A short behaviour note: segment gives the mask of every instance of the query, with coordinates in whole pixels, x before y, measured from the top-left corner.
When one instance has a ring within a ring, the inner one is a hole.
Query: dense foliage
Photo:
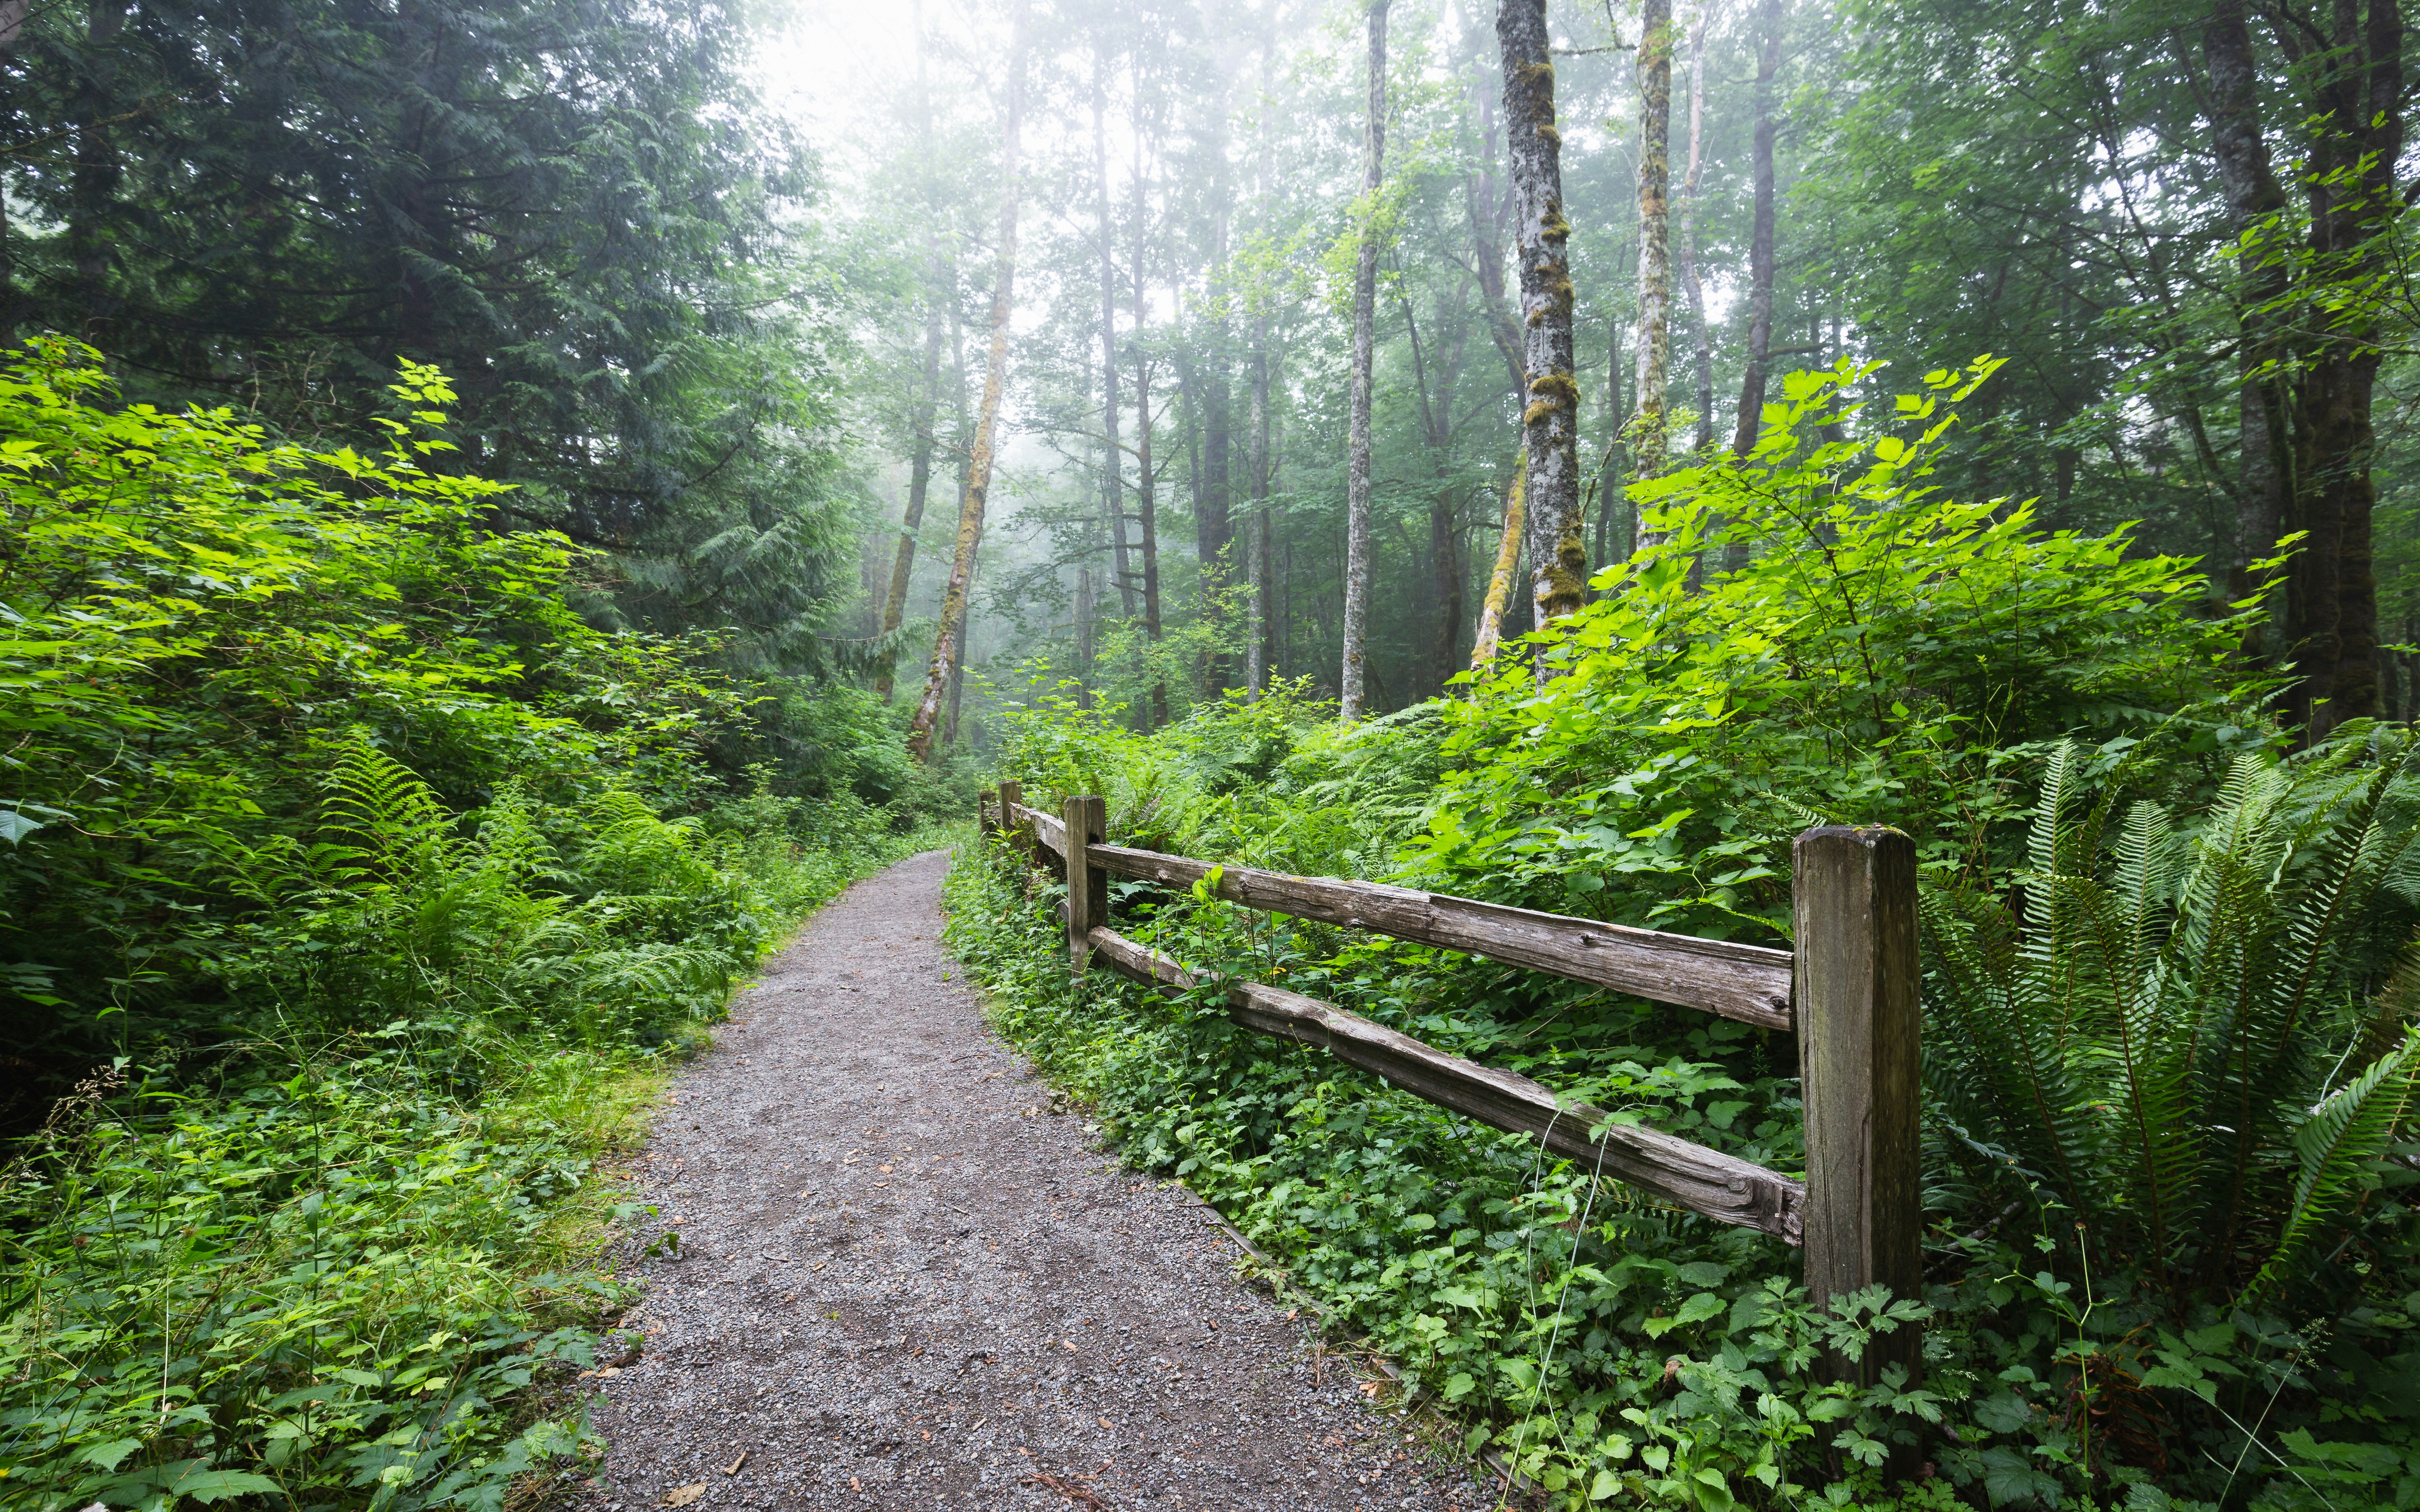
[[[706,757],[718,742],[761,739],[707,641],[593,629],[566,603],[591,563],[562,536],[490,529],[502,485],[434,469],[451,390],[432,368],[406,368],[383,440],[369,452],[283,442],[227,413],[116,405],[88,350],[46,341],[0,379],[0,880],[13,1145],[0,1187],[0,1501],[49,1509],[275,1497],[300,1504],[492,1506],[573,1462],[585,1442],[568,1388],[621,1296],[594,1256],[615,1202],[598,1166],[639,1130],[638,1104],[787,922],[915,842],[912,794],[870,805],[857,790],[896,781],[895,742],[857,695],[835,689],[824,751],[795,761],[824,791],[776,790],[770,763],[731,783]]]
[[[1089,1097],[1132,1160],[1196,1182],[1347,1328],[1364,1333],[1561,1500],[1689,1503],[2317,1507],[2394,1503],[2420,1473],[2409,1390],[2414,1349],[2408,947],[2420,918],[2408,733],[2360,722],[2289,758],[2229,654],[2243,633],[2188,564],[1941,497],[1922,478],[1961,374],[1900,403],[1913,438],[1829,440],[1835,374],[1796,378],[1751,460],[1672,477],[1648,501],[1670,539],[1600,576],[1604,597],[1454,701],[1342,729],[1299,696],[1233,699],[1148,739],[1063,704],[1022,715],[1010,769],[1034,793],[1105,792],[1112,838],[1212,858],[1359,875],[1693,932],[1786,940],[1790,836],[1812,822],[1897,823],[1921,840],[1928,901],[1925,1294],[1810,1300],[1791,1288],[1796,1257],[1773,1241],[1658,1208],[1307,1051],[1238,1032],[1215,1002],[1065,978],[1048,889],[999,853],[960,881],[953,934],[1001,993],[1007,1026]],[[1401,943],[1376,942],[1136,884],[1112,888],[1123,929],[1189,963],[1280,983],[1612,1110],[1784,1171],[1800,1168],[1794,1047],[1757,1031]],[[1927,1374],[1862,1395],[1816,1386],[1807,1362],[1825,1332],[1921,1321]]]

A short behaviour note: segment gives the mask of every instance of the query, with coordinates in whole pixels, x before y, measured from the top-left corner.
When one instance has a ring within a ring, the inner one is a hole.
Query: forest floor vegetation
[[[292,444],[228,409],[171,412],[116,403],[97,352],[44,338],[0,374],[0,1033],[8,1049],[0,1157],[0,1504],[47,1512],[221,1504],[376,1509],[520,1506],[586,1459],[578,1380],[614,1349],[602,1329],[627,1291],[595,1258],[599,1237],[630,1211],[613,1170],[639,1136],[651,1092],[787,930],[851,881],[948,834],[950,778],[907,767],[884,710],[868,694],[737,664],[713,636],[666,638],[595,624],[573,607],[611,587],[614,563],[549,532],[493,529],[502,486],[443,467],[448,384],[434,369],[406,368],[371,447]]]
[[[2141,552],[2127,537],[2041,531],[2024,507],[1955,502],[1923,483],[1940,404],[1981,377],[1942,372],[1900,405],[1911,440],[1828,441],[1822,426],[1843,374],[1798,375],[1750,460],[1680,471],[1639,489],[1664,544],[1598,574],[1595,602],[1470,680],[1466,694],[1347,726],[1296,687],[1203,709],[1151,735],[1047,695],[1029,707],[1001,765],[1036,805],[1102,794],[1112,842],[1286,872],[1352,876],[1684,933],[1788,944],[1792,836],[1819,823],[1892,824],[1916,838],[1923,866],[1925,1285],[1920,1296],[1807,1297],[1781,1242],[1659,1206],[1301,1047],[1239,1030],[1214,986],[1180,994],[1069,973],[1054,890],[1003,845],[954,879],[953,943],[1003,999],[1002,1026],[1098,1114],[1129,1162],[1192,1183],[1347,1330],[1373,1340],[1490,1447],[1573,1508],[1599,1504],[2288,1509],[2410,1504],[2420,1487],[2420,1223],[2413,1218],[2420,763],[2408,730],[2352,720],[2303,750],[2263,711],[2273,687],[2234,656],[2257,605],[2216,606],[2193,564]],[[1205,891],[1112,882],[1115,927],[1202,973],[1274,982],[1593,1104],[1788,1174],[1803,1170],[1795,1044],[1762,1031],[1429,949],[1232,907]],[[1910,1325],[1924,1330],[1924,1372],[1859,1390],[1823,1381],[1819,1355]]]

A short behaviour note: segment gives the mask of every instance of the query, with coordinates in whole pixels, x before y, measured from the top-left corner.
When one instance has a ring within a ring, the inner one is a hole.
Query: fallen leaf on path
[[[1070,1502],[1095,1508],[1105,1508],[1107,1504],[1091,1489],[1065,1478],[1045,1473],[1038,1473],[1023,1478],[1022,1484],[1038,1486],[1061,1495]]]
[[[659,1504],[668,1507],[681,1507],[689,1505],[701,1498],[707,1489],[707,1483],[701,1482],[675,1489],[666,1494]]]
[[[750,1451],[743,1450],[722,1472],[727,1475],[736,1475],[744,1465],[749,1458]]]
[[[1103,1428],[1114,1430],[1115,1425],[1104,1416],[1100,1416],[1097,1420]]]

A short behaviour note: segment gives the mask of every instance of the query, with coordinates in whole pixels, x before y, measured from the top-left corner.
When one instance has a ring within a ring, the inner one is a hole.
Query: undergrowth
[[[1111,710],[1043,696],[1016,716],[1001,766],[1039,806],[1101,794],[1111,841],[1223,863],[1358,878],[1687,933],[1788,943],[1792,836],[1814,824],[1893,824],[1916,840],[1924,890],[1923,1287],[1919,1296],[1802,1297],[1800,1257],[1774,1241],[1664,1209],[1302,1048],[1236,1030],[1209,989],[1180,995],[1067,975],[1053,894],[998,849],[963,854],[950,937],[994,988],[1007,1032],[1097,1106],[1132,1162],[1191,1181],[1322,1304],[1562,1504],[1944,1506],[2268,1512],[2420,1505],[2420,752],[2411,730],[2350,720],[2304,750],[2262,711],[2268,674],[2233,657],[2257,604],[2211,609],[2194,563],[2145,554],[2130,537],[2040,531],[2022,504],[1950,501],[1926,482],[1929,452],[1986,363],[1898,401],[1907,437],[1828,438],[1849,368],[1792,378],[1750,457],[1676,471],[1634,490],[1660,541],[1597,576],[1598,599],[1467,680],[1466,695],[1351,725],[1283,685],[1137,735]],[[1804,1169],[1795,1046],[1787,1038],[1488,964],[1127,882],[1111,887],[1116,927],[1202,972],[1269,981],[1786,1175]],[[1816,1383],[1814,1350],[1882,1325],[1923,1328],[1923,1373],[1865,1394]]]
[[[896,757],[895,710],[769,665],[736,678],[716,638],[602,630],[573,611],[607,563],[557,533],[496,529],[502,485],[442,465],[449,386],[434,368],[403,369],[384,432],[364,448],[290,444],[230,409],[173,413],[116,403],[97,352],[43,337],[0,363],[0,1504],[35,1512],[212,1504],[380,1511],[525,1506],[584,1460],[581,1372],[597,1367],[621,1288],[594,1259],[622,1208],[613,1162],[642,1133],[648,1093],[783,931],[854,878],[918,847],[947,784]]]
[[[1831,1314],[1810,1307],[1778,1242],[1649,1204],[1565,1163],[1545,1162],[1528,1140],[1479,1128],[1311,1050],[1239,1031],[1207,993],[1150,992],[1100,972],[1070,979],[1052,889],[1029,886],[1021,861],[1000,847],[962,845],[946,887],[949,944],[994,994],[996,1021],[1042,1068],[1094,1105],[1109,1137],[1136,1168],[1182,1179],[1275,1258],[1340,1329],[1366,1335],[1466,1425],[1465,1448],[1500,1450],[1532,1481],[1578,1504],[1621,1495],[1723,1507],[1759,1489],[1796,1501],[1826,1483],[1858,1493],[1916,1424],[1963,1413],[1972,1381],[1893,1381],[1866,1391],[1820,1381],[1814,1365],[1827,1347],[1854,1351],[1925,1311],[1875,1291]],[[1481,1041],[1419,1007],[1459,969],[1413,953],[1273,954],[1221,905],[1122,889],[1123,927],[1201,962],[1220,934],[1233,953],[1217,958],[1466,1054]],[[1642,1063],[1611,1045],[1590,1096],[1605,1107],[1787,1165],[1790,1105],[1774,1086],[1752,1088],[1685,1055]],[[1701,1032],[1700,1049],[1755,1032],[1718,1022]],[[1947,1504],[1924,1490],[1884,1506]]]
[[[0,1501],[45,1512],[89,1504],[156,1509],[243,1497],[283,1506],[501,1508],[526,1504],[597,1452],[579,1381],[636,1341],[608,1332],[628,1291],[596,1257],[607,1227],[629,1212],[615,1165],[643,1136],[653,1092],[721,1010],[732,985],[789,927],[851,880],[936,840],[871,824],[803,836],[781,823],[797,810],[763,797],[675,825],[614,794],[578,814],[517,802],[481,815],[466,838],[394,764],[358,753],[335,798],[372,839],[328,858],[331,885],[273,935],[288,947],[257,969],[287,1011],[281,1031],[220,1050],[207,1070],[123,1059],[66,1100],[0,1177]]]

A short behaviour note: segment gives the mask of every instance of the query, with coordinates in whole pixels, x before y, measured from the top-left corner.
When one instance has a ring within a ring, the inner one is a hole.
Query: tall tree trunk
[[[1273,576],[1272,651],[1269,658],[1271,679],[1284,678],[1300,664],[1294,659],[1295,621],[1294,594],[1295,539],[1291,531],[1278,534],[1279,557]]]
[[[1637,416],[1632,425],[1632,472],[1641,482],[1662,473],[1668,450],[1667,394],[1668,367],[1670,274],[1669,256],[1668,152],[1672,33],[1670,0],[1643,0],[1644,21],[1637,62],[1641,105],[1637,183],[1639,212],[1639,343],[1637,366]],[[1640,545],[1661,544],[1662,534],[1641,529]]]
[[[1134,189],[1134,262],[1132,270],[1138,429],[1138,500],[1142,563],[1142,605],[1147,640],[1156,648],[1163,634],[1156,530],[1156,481],[1152,459],[1153,426],[1151,408],[1150,362],[1141,341],[1148,302],[1148,212],[1142,132],[1135,137]],[[1147,728],[1156,728],[1167,723],[1169,710],[1166,682],[1156,680],[1151,690]],[[1140,61],[1137,66],[1137,95],[1140,100]]]
[[[12,346],[19,316],[19,297],[14,279],[15,262],[5,193],[0,193],[0,347]],[[22,38],[23,28],[30,11],[31,0],[0,0],[0,67],[12,56]]]
[[[1732,446],[1733,455],[1744,459],[1753,449],[1759,438],[1772,343],[1775,271],[1776,210],[1774,86],[1778,70],[1783,23],[1781,0],[1761,0],[1759,9],[1760,48],[1755,87],[1755,119],[1752,143],[1753,221],[1751,233],[1748,350],[1738,406]]]
[[[880,632],[887,635],[901,626],[913,567],[917,537],[925,510],[937,440],[935,429],[943,332],[941,288],[948,286],[954,301],[954,272],[937,259],[928,301],[921,391],[913,415],[909,486],[882,613]],[[877,671],[876,692],[886,704],[893,698],[896,654],[885,653]]]
[[[1474,640],[1471,666],[1476,671],[1494,658],[1499,649],[1524,529],[1524,500],[1528,476],[1527,456],[1517,455],[1506,494],[1502,528]]]
[[[1465,596],[1456,505],[1460,491],[1452,477],[1453,407],[1471,327],[1466,286],[1456,288],[1451,305],[1440,295],[1435,306],[1445,344],[1432,354],[1424,352],[1419,321],[1409,297],[1398,289],[1413,361],[1413,390],[1435,482],[1429,513],[1428,577],[1412,618],[1432,627],[1423,668],[1429,688],[1442,692],[1447,680],[1459,670],[1455,659]]]
[[[945,746],[955,746],[959,738],[961,710],[966,671],[965,656],[961,656],[953,669],[951,679],[943,738]]]
[[[1694,451],[1701,458],[1712,450],[1714,436],[1711,334],[1698,264],[1705,113],[1705,39],[1714,8],[1712,0],[1699,5],[1690,34],[1689,149],[1683,196],[1685,222],[1681,252],[1683,279],[1689,303],[1695,340],[1696,415]]]
[[[1573,291],[1566,255],[1569,227],[1561,197],[1555,86],[1544,0],[1499,0],[1497,25],[1503,72],[1503,103],[1521,282],[1526,402],[1522,439],[1527,456],[1525,532],[1535,621],[1542,627],[1578,609],[1586,600],[1587,561],[1580,509],[1577,455],[1579,389],[1574,373]]]
[[[1251,313],[1251,347],[1249,371],[1249,434],[1248,466],[1251,508],[1246,526],[1246,572],[1249,591],[1246,655],[1246,687],[1255,701],[1266,687],[1273,660],[1270,531],[1271,455],[1271,396],[1269,298],[1265,289],[1255,286],[1249,292]],[[1268,223],[1274,171],[1274,134],[1272,129],[1277,6],[1273,0],[1264,9],[1254,199],[1261,225]]]
[[[1512,201],[1500,194],[1493,171],[1496,155],[1496,126],[1493,100],[1482,92],[1479,99],[1481,150],[1478,165],[1466,176],[1466,196],[1473,239],[1473,262],[1490,335],[1504,361],[1511,390],[1517,399],[1525,386],[1523,347],[1519,329],[1510,310],[1503,275],[1504,252],[1501,239]]]
[[[1205,599],[1229,584],[1233,576],[1232,506],[1232,390],[1229,375],[1227,272],[1228,249],[1227,193],[1224,182],[1213,185],[1212,280],[1205,328],[1207,337],[1198,355],[1197,381],[1202,453],[1201,488],[1196,503]],[[1223,142],[1214,160],[1224,164]],[[1218,119],[1224,120],[1223,88]]]
[[[1143,618],[1147,639],[1155,647],[1164,633],[1157,552],[1156,477],[1152,458],[1153,436],[1149,360],[1138,345],[1136,355],[1136,387],[1138,409],[1138,511],[1140,521]],[[1166,684],[1156,680],[1152,687],[1149,729],[1163,725],[1169,717]]]
[[[89,0],[86,23],[91,79],[80,86],[73,115],[75,142],[66,239],[83,317],[78,333],[88,341],[106,341],[103,324],[112,311],[108,285],[113,257],[115,203],[123,169],[108,119],[119,102],[113,94],[118,71],[112,47],[121,32],[128,9],[126,0]]]
[[[1377,201],[1382,181],[1386,100],[1386,30],[1389,0],[1373,0],[1368,11],[1369,49],[1368,105],[1363,186],[1367,217],[1359,226],[1354,301],[1353,365],[1348,442],[1346,552],[1339,712],[1345,721],[1357,720],[1363,713],[1371,564],[1371,424],[1373,362],[1375,278],[1378,253]]]
[[[2281,530],[2306,536],[2287,569],[2280,640],[2295,674],[2285,702],[2310,740],[2347,719],[2375,713],[2378,702],[2376,591],[2372,552],[2374,394],[2381,362],[2374,301],[2365,294],[2338,302],[2329,297],[2362,287],[2386,273],[2385,239],[2403,207],[2394,170],[2403,152],[2404,27],[2397,0],[2339,1],[2332,12],[2328,51],[2308,58],[2308,96],[2300,103],[2310,144],[2301,177],[2310,202],[2309,247],[2289,259],[2263,206],[2277,194],[2260,134],[2242,15],[2218,7],[2204,38],[2212,70],[2213,124],[2230,204],[2249,236],[2244,259],[2251,280],[2286,278],[2273,287],[2297,296],[2296,310],[2333,309],[2324,325],[2302,318],[2290,338],[2273,295],[2257,282],[2246,291],[2246,347],[2263,355],[2291,339],[2290,448],[2278,448],[2273,420],[2264,427],[2272,448],[2264,458],[2248,438],[2243,512],[2253,519],[2238,532],[2255,543],[2267,532],[2252,483],[2264,461],[2284,474],[2275,490],[2286,505]],[[2278,395],[2262,393],[2259,412],[2245,423],[2267,419]]]
[[[1089,710],[1094,707],[1094,626],[1095,609],[1093,570],[1089,559],[1078,563],[1074,609],[1074,632],[1078,709]]]
[[[940,625],[924,690],[908,730],[908,750],[918,761],[929,764],[941,704],[960,657],[971,582],[993,463],[996,428],[1004,385],[1013,307],[1017,224],[1020,134],[1023,105],[1027,0],[1018,0],[1014,12],[1002,147],[1001,209],[985,377],[955,544],[953,567],[941,607]]]
[[[1108,458],[1103,476],[1104,507],[1110,533],[1114,573],[1124,617],[1131,621],[1137,611],[1136,585],[1130,563],[1123,499],[1115,305],[1118,283],[1113,257],[1113,231],[1106,147],[1106,71],[1095,54],[1092,111],[1096,166],[1096,214],[1099,247],[1104,428]]]
[[[1626,416],[1623,404],[1621,358],[1623,350],[1621,321],[1617,317],[1608,319],[1607,348],[1606,443],[1599,470],[1601,498],[1598,521],[1597,560],[1607,564],[1614,561],[1619,547],[1612,525],[1618,514],[1626,512],[1628,501],[1623,482],[1627,458],[1623,438]]]
[[[1441,479],[1430,511],[1430,550],[1435,605],[1431,665],[1435,668],[1433,682],[1436,691],[1443,692],[1447,679],[1459,670],[1456,657],[1466,591],[1456,507],[1461,491],[1460,486]]]

